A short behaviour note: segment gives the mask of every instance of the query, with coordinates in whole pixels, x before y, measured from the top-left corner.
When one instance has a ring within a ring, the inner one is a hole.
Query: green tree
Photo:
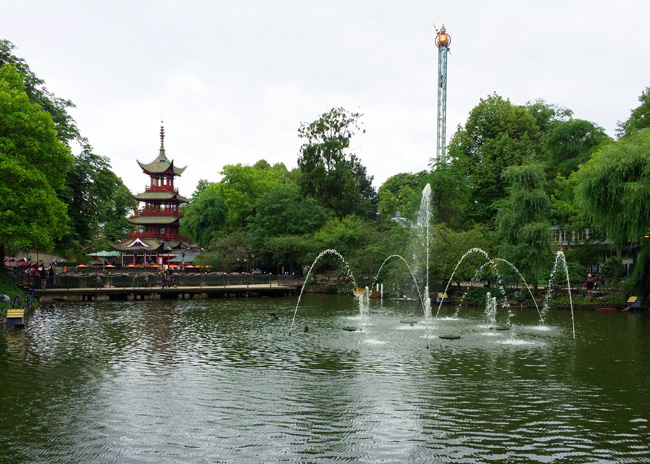
[[[486,252],[491,257],[494,246],[494,237],[495,233],[483,225],[478,224],[466,231],[456,231],[443,224],[437,224],[434,229],[433,234],[435,238],[431,247],[431,259],[430,277],[432,281],[437,280],[444,286],[451,277],[457,264],[466,252],[474,248],[478,248]],[[462,281],[471,281],[475,275],[477,269],[487,261],[482,253],[477,252],[467,255],[454,274],[454,281],[459,288]]]
[[[137,202],[127,187],[123,184],[122,180],[113,172],[109,170],[106,173],[106,182],[108,189],[104,191],[105,194],[101,200],[99,216],[100,220],[102,236],[109,242],[114,242],[126,238],[129,232],[133,231],[134,227],[125,219],[138,207]]]
[[[299,183],[303,193],[319,201],[321,205],[332,210],[337,217],[343,217],[352,213],[366,217],[376,216],[377,196],[372,186],[372,177],[368,177],[366,170],[356,155],[345,153],[349,148],[351,138],[361,129],[359,120],[362,115],[358,113],[350,113],[342,108],[334,108],[310,124],[302,123],[298,131],[299,137],[306,141],[301,147],[298,162],[300,173]]]
[[[419,207],[422,191],[427,182],[428,174],[425,170],[418,173],[403,173],[397,174],[387,179],[378,190],[378,212],[381,217],[389,219],[393,218],[398,210],[402,217],[414,217],[417,213]]]
[[[288,182],[290,175],[283,163],[270,166],[265,160],[260,160],[253,166],[240,165],[225,165],[221,173],[224,177],[216,185],[216,191],[222,196],[227,209],[226,226],[231,230],[248,227],[248,221],[256,217],[255,204],[260,197],[278,185]]]
[[[49,113],[54,123],[58,138],[67,145],[72,141],[80,137],[80,133],[73,118],[68,113],[67,109],[76,107],[70,100],[62,99],[56,96],[44,87],[45,82],[34,73],[24,59],[17,57],[12,53],[15,47],[10,41],[4,39],[0,39],[0,66],[7,64],[14,65],[16,70],[22,75],[24,83],[24,90],[28,96],[30,102],[37,104],[45,111]]]
[[[650,230],[650,161],[647,156],[650,151],[650,129],[644,129],[635,134],[605,146],[592,156],[591,160],[582,166],[577,174],[576,203],[590,223],[599,225],[605,229],[608,238],[618,247],[626,240],[636,241]]]
[[[370,284],[373,276],[377,271],[383,259],[388,256],[384,246],[381,242],[379,232],[374,222],[368,219],[353,215],[349,215],[344,218],[333,218],[314,234],[313,240],[316,245],[315,253],[327,249],[334,249],[341,253],[349,264],[356,277],[358,284]],[[339,262],[335,262],[336,270],[340,270]]]
[[[617,130],[617,135],[619,138],[632,135],[646,128],[650,128],[650,87],[647,87],[642,93],[638,100],[642,103],[637,108],[633,109],[629,118],[623,122],[619,122]]]
[[[539,165],[510,166],[503,173],[503,179],[509,184],[508,191],[508,196],[500,205],[496,219],[499,257],[506,259],[516,266],[525,278],[537,287],[538,282],[548,271],[552,262],[552,255],[548,219],[550,215],[551,202],[544,190],[544,169]]]
[[[250,244],[256,248],[269,248],[265,241],[271,237],[276,237],[284,235],[302,235],[314,232],[324,225],[331,218],[331,212],[321,206],[313,199],[303,197],[300,193],[299,187],[291,184],[278,185],[258,199],[255,206],[256,215],[249,220],[250,231],[249,236]]]
[[[101,234],[107,242],[123,238],[132,228],[125,219],[126,215],[137,207],[137,203],[119,177],[111,170],[108,158],[95,154],[87,140],[81,139],[83,144],[80,154],[74,157],[74,164],[65,177],[65,184],[59,195],[60,199],[66,203],[69,220],[69,228],[65,235],[57,241],[56,248],[59,253],[66,255],[80,255],[85,246],[90,244]]]
[[[512,104],[495,93],[482,101],[472,110],[464,127],[459,127],[452,139],[449,148],[449,154],[454,164],[459,163],[460,170],[467,176],[470,199],[466,213],[469,219],[475,223],[486,223],[492,220],[496,212],[495,202],[504,198],[506,194],[501,174],[506,167],[522,164],[526,159],[531,159],[539,153],[541,133],[535,119],[527,109]]]
[[[650,295],[650,241],[646,238],[643,246],[637,255],[635,264],[629,279],[625,283],[625,290],[628,296],[633,295],[640,296],[647,302]]]
[[[67,218],[65,204],[58,199],[57,193],[63,186],[67,172],[72,166],[72,158],[67,147],[59,140],[49,113],[42,111],[39,105],[30,103],[29,98],[25,91],[22,77],[11,64],[0,67],[0,177],[2,181],[0,185],[0,262],[2,262],[6,249],[37,248],[47,252],[53,249],[55,240],[63,235],[66,229]]]
[[[467,211],[470,197],[470,189],[468,183],[468,179],[464,172],[460,163],[438,163],[428,177],[431,188],[431,202],[433,209],[434,222],[439,223],[444,223],[455,229],[471,228],[472,222],[467,220],[465,212]]]
[[[343,255],[347,255],[356,248],[363,247],[368,244],[367,235],[368,225],[368,221],[356,216],[348,216],[344,218],[334,218],[329,221],[320,229],[314,234],[314,240],[320,245],[319,249],[335,249]]]
[[[180,225],[181,232],[186,235],[200,246],[206,248],[210,245],[211,241],[217,237],[223,229],[227,215],[227,209],[225,200],[217,188],[216,184],[211,184],[203,189],[200,193],[184,210],[184,216],[181,220]]]
[[[525,107],[528,112],[534,117],[538,127],[544,133],[549,132],[556,124],[570,120],[572,116],[573,112],[569,109],[553,104],[549,104],[542,99],[538,99],[534,101],[526,103]]]
[[[65,177],[65,187],[57,190],[59,199],[67,205],[67,214],[70,220],[66,235],[58,238],[55,247],[58,252],[64,254],[80,253],[83,248],[103,235],[103,240],[123,237],[130,228],[123,217],[137,205],[120,178],[113,173],[108,158],[94,154],[88,140],[81,135],[73,118],[68,114],[68,110],[76,106],[69,100],[61,99],[45,88],[45,82],[34,73],[24,59],[17,57],[13,54],[14,45],[6,40],[0,40],[0,64],[13,64],[24,80],[24,89],[31,103],[37,105],[40,110],[48,113],[53,121],[57,137],[68,148],[73,140],[81,146],[80,154],[74,157],[74,166]]]
[[[602,270],[603,276],[608,287],[616,292],[618,289],[619,283],[623,274],[624,266],[622,260],[616,257],[611,256],[603,263]]]
[[[197,184],[197,186],[194,191],[192,195],[191,200],[192,201],[196,199],[201,195],[203,191],[209,187],[212,183],[207,180],[208,179],[200,179]]]
[[[557,123],[543,138],[544,153],[546,153],[549,169],[553,174],[558,173],[566,178],[572,172],[577,171],[579,165],[588,161],[593,153],[604,143],[611,141],[602,128],[588,121],[575,119]]]
[[[591,160],[582,166],[576,174],[577,182],[575,193],[577,206],[589,222],[600,226],[605,231],[619,258],[623,242],[627,240],[637,243],[641,242],[650,230],[650,161],[648,155],[650,151],[650,127],[624,137],[617,142],[606,145],[592,156]],[[650,289],[647,285],[648,281],[641,276],[650,274],[649,246],[645,245],[637,257],[637,262],[633,271],[633,277],[627,288],[629,292],[644,296],[650,294]]]
[[[265,243],[269,250],[273,250],[279,254],[280,265],[290,274],[301,274],[303,266],[307,264],[307,260],[309,256],[314,256],[318,249],[310,235],[281,235],[280,236],[268,237]]]

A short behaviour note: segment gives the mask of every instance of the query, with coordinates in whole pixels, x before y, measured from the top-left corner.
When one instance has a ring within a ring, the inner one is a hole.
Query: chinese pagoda
[[[162,266],[167,264],[168,260],[182,254],[193,246],[185,237],[179,234],[179,222],[182,215],[178,207],[189,200],[179,194],[174,185],[174,178],[181,175],[187,167],[176,167],[173,160],[167,159],[164,146],[164,128],[161,124],[160,136],[161,144],[158,157],[150,163],[144,163],[137,161],[144,173],[150,176],[150,182],[143,193],[138,194],[133,197],[145,205],[126,220],[137,227],[138,231],[129,234],[128,239],[111,244],[114,249],[122,253],[122,265],[144,266],[155,265]]]

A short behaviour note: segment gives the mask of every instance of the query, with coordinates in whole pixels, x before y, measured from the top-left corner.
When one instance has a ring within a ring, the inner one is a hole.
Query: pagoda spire
[[[161,146],[161,150],[164,150],[164,125],[164,121],[161,116],[161,127],[160,132]]]

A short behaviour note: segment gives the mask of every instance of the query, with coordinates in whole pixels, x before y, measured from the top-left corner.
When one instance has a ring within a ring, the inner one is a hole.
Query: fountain
[[[374,278],[371,286],[375,284],[378,280],[380,274],[385,264],[390,260],[394,258],[400,258],[406,266],[412,278],[418,294],[418,298],[419,298],[422,305],[423,309],[425,308],[425,304],[422,297],[417,280],[413,271],[408,263],[402,256],[397,254],[394,254],[387,257],[383,262]]]
[[[288,334],[292,334],[296,316],[305,287],[309,281],[309,277],[313,269],[320,259],[324,256],[328,255],[332,255],[338,258],[343,264],[346,271],[347,275],[352,281],[354,288],[357,288],[357,285],[351,270],[348,264],[345,260],[343,256],[337,251],[333,249],[327,249],[320,253],[316,258],[310,267],[308,271],[306,276],[298,298],[294,312],[290,329]],[[360,301],[360,309],[362,303]],[[365,293],[370,293],[366,291]]]
[[[486,260],[477,270],[475,276],[480,275],[486,265],[494,268],[497,273],[498,288],[501,294],[502,306],[507,309],[507,319],[505,324],[496,325],[496,312],[498,300],[489,293],[486,304],[486,318],[491,329],[498,330],[507,330],[511,328],[510,320],[513,314],[507,299],[505,289],[501,283],[502,278],[497,266],[502,263],[510,267],[522,282],[531,297],[540,318],[540,324],[543,325],[549,306],[555,274],[559,264],[564,265],[571,308],[573,335],[575,340],[575,327],[568,271],[564,255],[561,251],[557,253],[552,273],[550,278],[544,305],[541,311],[530,287],[521,273],[511,262],[502,258],[490,258],[487,252],[475,246],[464,253],[457,263],[442,293],[446,294],[459,267],[468,256],[475,253],[483,256]],[[431,188],[428,183],[423,190],[418,219],[416,223],[418,234],[418,245],[414,246],[413,259],[416,271],[409,264],[400,254],[393,254],[385,258],[371,284],[370,289],[376,283],[386,263],[392,259],[399,259],[405,264],[414,283],[420,303],[423,307],[427,333],[424,337],[429,338],[430,324],[432,317],[432,312],[429,285],[429,258],[430,236],[431,206],[430,200],[431,194]],[[355,289],[357,285],[349,265],[344,258],[337,250],[327,249],[320,253],[313,262],[307,273],[296,304],[289,333],[293,332],[296,316],[304,290],[313,269],[320,259],[327,255],[332,255],[338,258],[342,264]],[[358,299],[359,313],[363,321],[367,317],[370,304],[369,298],[371,293],[368,286],[364,290],[353,292]],[[416,273],[421,272],[424,265],[424,291],[422,292]],[[443,300],[441,297],[435,317],[439,318]],[[454,335],[442,336],[442,338],[456,339],[461,337]],[[460,307],[456,309],[455,317],[459,313]],[[424,250],[417,249],[424,246]]]
[[[485,315],[487,324],[490,329],[496,326],[496,321],[497,301],[496,297],[492,297],[491,293],[489,291],[486,296],[486,304]]]
[[[473,253],[480,253],[484,255],[487,260],[489,255],[483,250],[479,248],[472,248],[463,254],[463,255],[457,263],[452,273],[444,290],[443,294],[446,293],[456,272],[461,264],[467,256]],[[442,301],[441,300],[436,314],[436,318],[438,318],[440,310],[442,305]]]
[[[549,309],[552,292],[555,281],[555,274],[559,264],[562,264],[565,270],[566,282],[570,305],[572,322],[573,338],[576,339],[575,325],[571,289],[568,268],[564,254],[561,250],[556,253],[556,255],[553,268],[547,284],[547,291],[544,300],[542,311],[540,315],[542,324],[544,324],[545,317]]]
[[[430,198],[431,196],[431,189],[430,184],[426,184],[423,190],[420,208],[417,222],[417,226],[420,233],[421,243],[425,245],[425,275],[424,298],[420,297],[421,301],[424,300],[424,312],[427,325],[431,317],[431,305],[429,287],[429,253],[431,210]],[[418,255],[414,256],[414,261],[417,262]]]

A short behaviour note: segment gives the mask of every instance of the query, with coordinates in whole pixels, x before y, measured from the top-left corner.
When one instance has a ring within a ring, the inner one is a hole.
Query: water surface
[[[454,308],[445,309],[429,330],[423,325],[421,308],[416,304],[372,301],[369,318],[359,319],[356,300],[350,297],[304,295],[292,335],[287,334],[297,299],[287,298],[58,304],[37,310],[24,330],[4,329],[0,336],[0,461],[16,463],[40,462],[57,463],[80,462],[116,463],[313,462],[646,462],[650,461],[650,319],[647,314],[576,311],[577,340],[572,339],[570,312],[552,309],[545,327],[538,327],[536,310],[516,310],[513,331],[497,332],[486,326],[481,309],[462,309],[459,318],[450,318]],[[459,340],[439,340],[439,334],[458,334]],[[276,322],[269,313],[280,314]],[[342,330],[357,326],[361,331]]]

